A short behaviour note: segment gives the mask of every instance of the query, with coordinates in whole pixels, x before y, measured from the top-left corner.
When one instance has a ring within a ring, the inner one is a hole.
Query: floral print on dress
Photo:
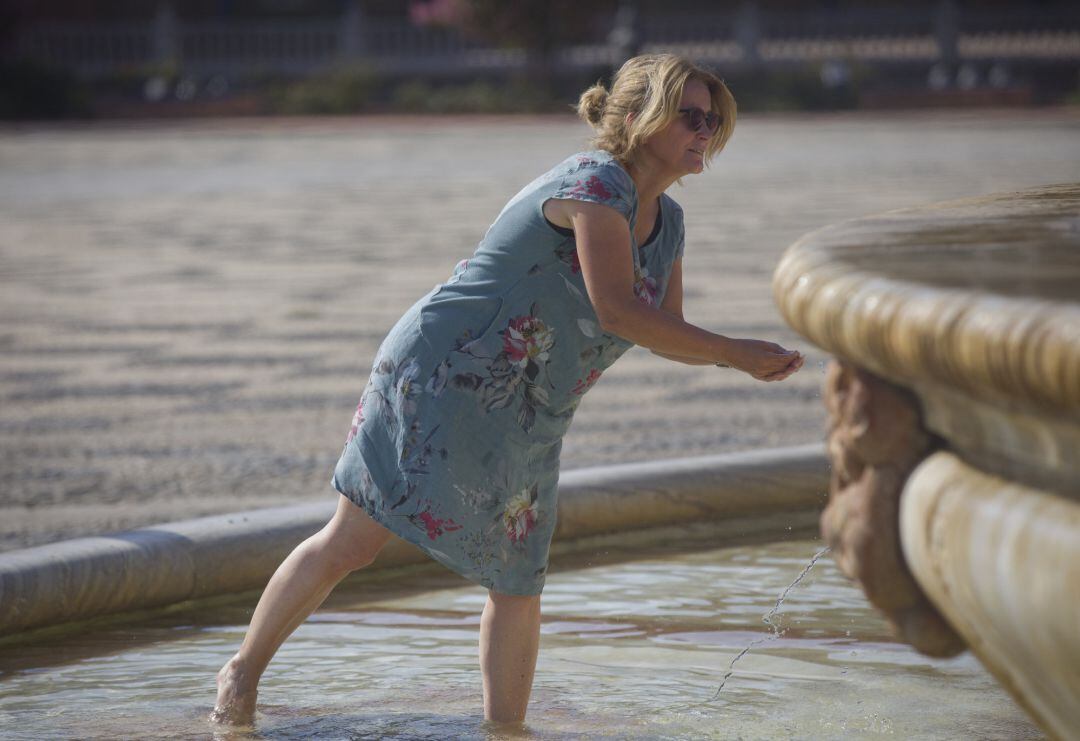
[[[507,328],[502,332],[504,340],[504,350],[512,362],[524,367],[536,360],[546,362],[549,357],[549,351],[554,343],[554,332],[535,316],[519,316],[510,319]]]
[[[417,382],[421,372],[420,365],[415,357],[409,356],[396,363],[390,357],[378,360],[373,371],[373,377],[388,377],[389,381],[380,380],[376,387],[371,388],[369,394],[377,403],[379,416],[393,434],[396,434],[400,420],[405,417],[415,415],[417,411],[417,398],[423,389]]]
[[[606,153],[589,154],[577,157],[566,164],[566,168],[553,173],[553,177],[558,179],[556,188],[552,191],[547,191],[543,195],[561,199],[571,199],[597,203],[615,208],[627,221],[631,220],[635,207],[637,198],[634,183],[625,169],[613,158]]]
[[[387,430],[396,430],[401,423],[407,423],[407,430],[401,443],[397,478],[390,489],[400,495],[384,516],[403,517],[433,540],[446,533],[458,530],[463,526],[448,517],[438,516],[429,501],[416,495],[418,487],[414,476],[425,476],[429,474],[431,461],[437,458],[447,460],[450,451],[434,442],[441,425],[437,424],[426,434],[417,413],[420,394],[433,389],[421,386],[419,381],[422,371],[421,364],[415,356],[407,356],[398,362],[386,356],[378,360],[354,417],[348,440],[354,440],[365,420],[369,399],[379,400],[382,417],[394,424],[388,424]],[[364,491],[369,492],[375,488],[366,468],[360,481]],[[412,514],[401,514],[399,510],[412,502]],[[373,501],[367,506],[370,514],[378,509]],[[439,378],[438,367],[433,374],[436,382]]]
[[[478,528],[472,532],[463,534],[462,538],[464,554],[478,571],[485,573],[495,565],[495,558],[497,551],[497,542],[498,532],[485,528]]]
[[[422,433],[422,429],[419,420],[415,419],[410,424],[409,432],[402,446],[400,458],[403,473],[425,475],[429,473],[429,463],[433,456],[437,455],[444,460],[448,457],[447,449],[434,447],[432,440],[439,428],[438,424],[425,437]]]
[[[417,383],[421,371],[419,363],[413,356],[405,360],[398,366],[395,387],[396,395],[401,407],[401,411],[404,416],[412,416],[416,414],[417,408],[417,397],[422,391],[421,385]]]
[[[535,527],[537,520],[537,509],[536,505],[538,496],[537,486],[535,484],[530,488],[522,490],[518,495],[508,501],[502,516],[503,523],[508,537],[514,545],[522,544]]]
[[[634,293],[638,300],[646,305],[651,306],[656,305],[656,299],[659,289],[656,279],[650,276],[648,269],[643,266],[635,270],[635,282],[633,287]]]
[[[594,367],[584,379],[578,379],[578,382],[572,390],[572,393],[580,395],[585,393],[600,377],[603,372]]]
[[[435,369],[432,373],[425,387],[425,391],[432,394],[433,397],[438,398],[442,393],[446,386],[451,365],[448,360],[444,360]]]
[[[403,518],[413,527],[423,532],[430,541],[434,541],[446,534],[462,529],[463,525],[448,517],[440,515],[436,508],[437,504],[424,498],[415,496],[417,489],[415,483],[410,482],[406,488],[404,495],[390,508],[390,512],[382,516],[388,518]],[[407,515],[396,511],[409,502],[413,502],[413,511]],[[373,509],[368,513],[374,513]]]
[[[613,195],[605,186],[604,182],[597,175],[591,175],[583,181],[578,179],[574,185],[564,189],[562,192],[568,195],[585,195],[605,201],[612,199]]]
[[[457,350],[487,362],[484,366],[486,377],[472,372],[456,374],[449,381],[455,388],[477,392],[482,406],[487,412],[511,406],[516,399],[519,403],[516,422],[528,434],[535,424],[536,409],[547,405],[549,400],[548,387],[554,388],[547,376],[547,367],[551,351],[555,344],[555,331],[538,317],[538,305],[533,303],[528,314],[509,318],[506,328],[499,331],[503,339],[502,350],[493,359],[479,355],[474,342]]]
[[[412,516],[412,519],[419,522],[423,529],[425,529],[428,538],[433,541],[444,534],[450,532],[458,531],[463,527],[449,518],[444,519],[438,518],[432,513],[431,509],[426,509],[417,515]]]
[[[364,405],[367,394],[365,392],[361,397],[351,422],[351,426],[345,442],[347,446],[358,434],[360,426],[364,420]]]
[[[581,266],[578,252],[575,246],[564,247],[556,248],[555,253],[560,261],[569,266],[572,274],[577,274],[581,272]]]

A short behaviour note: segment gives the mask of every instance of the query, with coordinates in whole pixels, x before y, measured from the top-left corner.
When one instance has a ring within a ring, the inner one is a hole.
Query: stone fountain
[[[806,235],[788,249],[774,274],[774,297],[789,325],[835,357],[827,372],[824,396],[829,415],[830,501],[821,518],[821,529],[843,571],[861,584],[869,600],[886,615],[898,637],[930,656],[950,656],[969,648],[1043,729],[1054,738],[1080,738],[1080,184],[1066,184],[911,208],[841,223]]]

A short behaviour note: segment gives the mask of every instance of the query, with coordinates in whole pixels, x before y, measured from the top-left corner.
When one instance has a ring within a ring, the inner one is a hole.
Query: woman
[[[700,173],[731,137],[735,120],[735,102],[719,78],[681,58],[665,54],[633,57],[615,75],[610,93],[598,84],[581,95],[578,113],[597,130],[593,150],[572,156],[529,184],[505,206],[472,257],[459,263],[448,280],[410,307],[381,345],[332,481],[341,495],[336,514],[324,529],[297,547],[274,574],[257,606],[241,649],[219,672],[216,720],[245,723],[253,717],[258,679],[279,646],[349,572],[369,564],[393,533],[419,546],[437,560],[490,590],[481,620],[480,647],[485,717],[498,723],[524,720],[537,655],[542,591],[555,518],[558,465],[562,438],[582,397],[603,371],[634,343],[679,363],[731,366],[764,381],[781,380],[802,367],[802,355],[769,342],[723,337],[685,322],[682,316],[683,211],[664,191],[683,176]]]

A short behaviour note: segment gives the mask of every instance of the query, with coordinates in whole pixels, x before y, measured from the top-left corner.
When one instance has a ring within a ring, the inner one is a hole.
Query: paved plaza
[[[6,127],[0,137],[0,550],[180,518],[335,497],[328,483],[378,344],[399,315],[471,253],[505,202],[532,179],[587,143],[588,129],[573,118],[374,117]],[[563,469],[773,447],[821,441],[825,417],[820,394],[826,357],[786,328],[772,302],[770,276],[783,250],[805,232],[843,219],[948,199],[1080,179],[1080,109],[746,116],[712,169],[668,190],[686,212],[685,311],[688,320],[729,336],[768,339],[807,352],[806,367],[783,383],[760,383],[736,371],[678,365],[636,347],[608,371],[582,404],[563,448]]]

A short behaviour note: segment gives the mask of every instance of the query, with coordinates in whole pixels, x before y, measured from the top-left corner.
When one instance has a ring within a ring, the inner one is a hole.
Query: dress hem
[[[541,596],[543,589],[543,582],[537,591],[508,590],[499,588],[494,582],[479,575],[467,573],[423,540],[423,536],[419,531],[407,530],[403,532],[398,529],[399,523],[390,523],[361,497],[355,497],[348,492],[342,490],[337,481],[336,474],[331,479],[331,485],[336,491],[362,510],[377,523],[399,538],[417,547],[429,557],[458,575],[486,589],[510,596]]]

